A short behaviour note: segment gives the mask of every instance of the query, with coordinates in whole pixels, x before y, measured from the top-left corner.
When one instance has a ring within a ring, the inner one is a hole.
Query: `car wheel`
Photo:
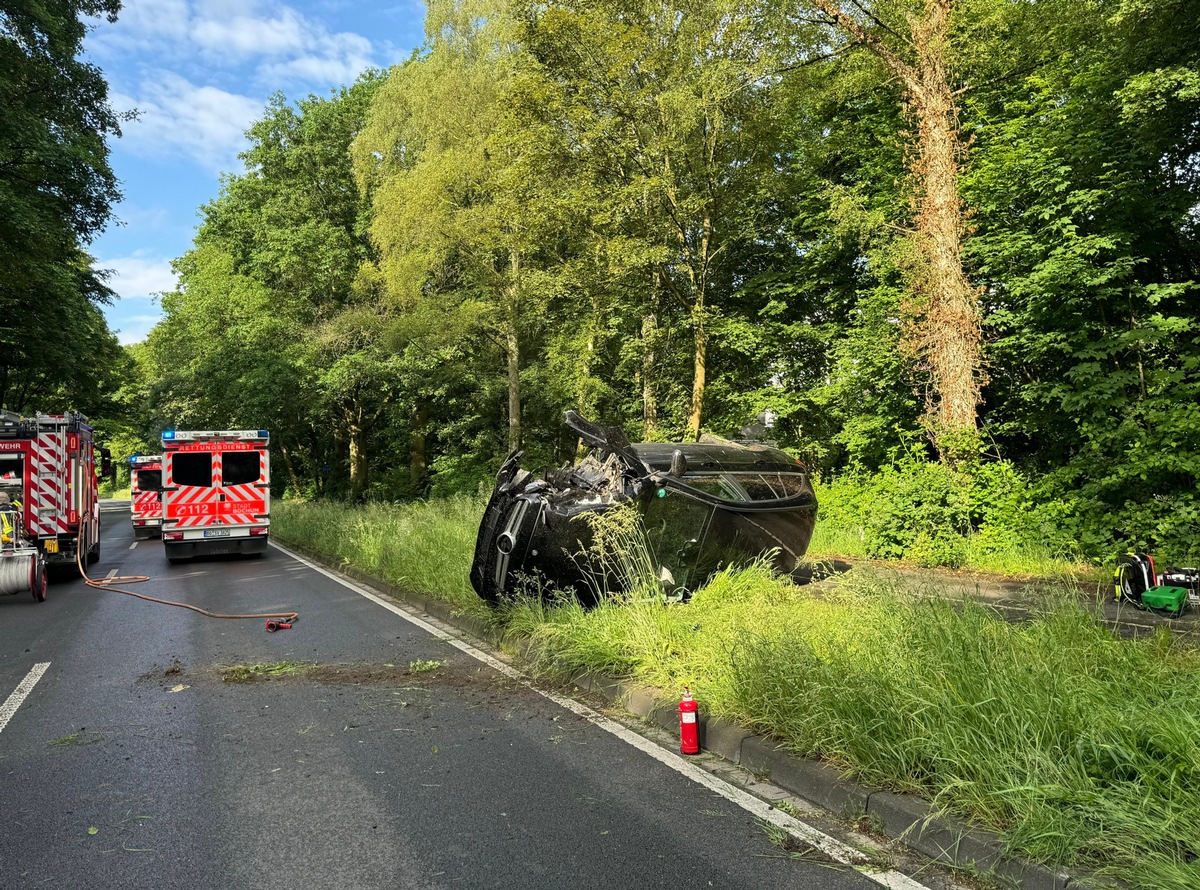
[[[35,601],[40,602],[44,602],[46,598],[48,585],[47,571],[45,565],[40,560],[35,563],[32,594]]]

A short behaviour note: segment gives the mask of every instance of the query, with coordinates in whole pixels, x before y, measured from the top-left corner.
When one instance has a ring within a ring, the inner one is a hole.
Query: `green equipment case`
[[[1147,608],[1164,615],[1171,617],[1179,617],[1188,605],[1188,592],[1184,587],[1164,586],[1155,586],[1144,591],[1141,596],[1141,604]]]

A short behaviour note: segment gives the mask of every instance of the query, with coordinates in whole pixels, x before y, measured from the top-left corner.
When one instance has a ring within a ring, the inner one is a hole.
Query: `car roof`
[[[767,471],[786,472],[804,472],[803,465],[785,452],[768,446],[754,445],[695,443],[639,443],[631,445],[637,456],[653,470],[664,471],[670,470],[674,453],[680,451],[686,460],[688,473],[708,472],[763,472]]]

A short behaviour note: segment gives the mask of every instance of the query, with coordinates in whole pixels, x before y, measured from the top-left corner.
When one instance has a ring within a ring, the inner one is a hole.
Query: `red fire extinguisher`
[[[680,720],[681,753],[689,755],[698,754],[700,750],[697,718],[698,706],[689,689],[686,687],[678,707]]]

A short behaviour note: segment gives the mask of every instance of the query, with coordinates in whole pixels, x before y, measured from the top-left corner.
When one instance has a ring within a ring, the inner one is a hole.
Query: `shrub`
[[[1008,461],[981,459],[953,468],[928,460],[912,449],[875,473],[852,472],[817,486],[820,509],[814,553],[832,545],[844,555],[886,559],[907,559],[924,566],[960,567],[966,564],[1009,571],[1044,571],[1043,563],[1054,559],[1078,561],[1081,549],[1063,528],[1071,513],[1067,503],[1049,496],[1039,501],[1027,478]]]

